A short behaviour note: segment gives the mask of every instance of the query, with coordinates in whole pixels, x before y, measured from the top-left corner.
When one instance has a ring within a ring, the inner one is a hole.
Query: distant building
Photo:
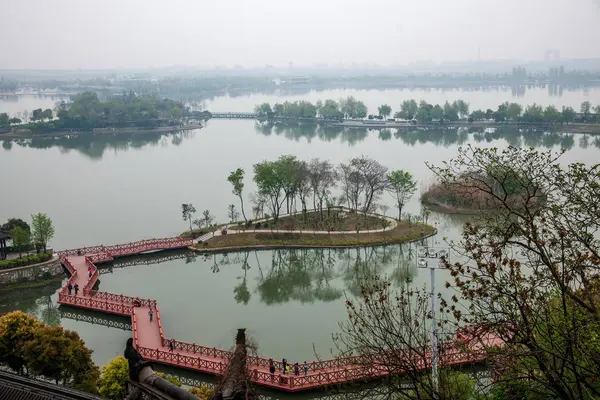
[[[273,79],[273,82],[277,85],[292,85],[305,84],[309,83],[310,79],[308,76],[291,76],[287,77],[281,77]]]

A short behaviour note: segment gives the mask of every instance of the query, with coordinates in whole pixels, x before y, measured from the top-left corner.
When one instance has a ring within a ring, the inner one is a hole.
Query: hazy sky
[[[546,48],[560,48],[562,58],[600,58],[600,0],[304,0],[300,1],[272,0],[0,0],[1,21],[0,26],[0,68],[77,68],[156,67],[176,65],[207,66],[240,64],[245,66],[286,65],[291,62],[298,66],[319,63],[405,63],[418,60],[475,60],[480,46],[482,59],[541,59]]]

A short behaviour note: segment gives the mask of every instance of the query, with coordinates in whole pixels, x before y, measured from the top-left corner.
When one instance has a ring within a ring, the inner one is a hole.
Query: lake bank
[[[165,133],[201,129],[203,126],[199,124],[190,124],[186,125],[173,127],[162,127],[150,129],[127,129],[111,131],[74,131],[76,132],[67,131],[37,134],[33,133],[11,132],[3,134],[0,134],[0,140],[5,139],[28,139],[44,137],[46,138],[66,136],[102,135],[109,136],[113,136],[121,134],[138,134]]]
[[[213,253],[236,250],[291,248],[342,248],[375,246],[408,243],[427,238],[437,233],[436,228],[420,223],[399,221],[394,228],[360,232],[345,232],[309,231],[257,230],[237,231],[208,238],[204,241],[195,245],[193,249],[198,252]]]

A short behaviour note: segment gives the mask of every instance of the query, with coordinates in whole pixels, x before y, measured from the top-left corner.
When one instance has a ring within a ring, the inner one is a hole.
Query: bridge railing
[[[104,252],[104,247],[105,246],[101,245],[100,246],[96,246],[86,247],[75,249],[71,249],[59,251],[57,253],[58,256],[77,255],[92,254],[103,252]]]
[[[160,316],[160,312],[158,306],[156,306],[156,319],[158,324],[159,330],[159,334],[161,339],[161,343],[164,343],[164,340],[165,338],[162,323]]]
[[[99,311],[103,311],[114,314],[126,316],[132,316],[134,306],[124,303],[116,303],[88,296],[81,296],[69,295],[61,292],[59,295],[59,303],[64,304],[68,304],[79,307]]]
[[[226,362],[219,360],[215,360],[181,354],[177,352],[172,352],[159,349],[152,349],[140,346],[137,349],[140,354],[146,359],[180,366],[188,368],[197,369],[202,371],[220,375],[224,374],[227,366]]]
[[[91,254],[85,257],[95,264],[98,263],[108,262],[113,260],[113,257],[107,252],[101,252],[103,253],[99,253]]]
[[[165,249],[189,246],[193,245],[193,239],[182,237],[173,237],[169,238],[162,238],[148,239],[130,243],[107,246],[102,245],[98,246],[85,247],[76,249],[63,250],[56,253],[61,257],[71,255],[77,255],[81,253],[83,255],[88,255],[100,253],[108,253],[109,256],[132,254],[141,251],[147,251],[157,249]]]
[[[232,352],[225,350],[219,349],[215,347],[210,347],[199,345],[193,343],[189,343],[163,338],[162,343],[162,347],[167,347],[171,344],[173,345],[174,351],[181,351],[191,353],[195,355],[209,357],[218,359],[229,360],[232,355]]]
[[[70,282],[73,286],[74,285],[77,275],[77,271],[67,257],[61,257],[60,260],[61,262],[69,272],[71,276],[70,277],[68,281],[69,284]],[[68,284],[61,289],[61,293],[67,295],[68,295]]]
[[[89,257],[85,256],[85,263],[89,270],[91,270],[92,274],[90,275],[88,274],[89,277],[87,282],[83,289],[83,295],[87,297],[94,286],[99,277],[99,273],[96,267]]]
[[[133,309],[132,312],[132,328],[133,334],[134,346],[137,347],[138,345],[138,336],[137,321],[137,317],[135,311],[135,309]]]
[[[90,298],[106,302],[110,302],[116,304],[122,304],[128,306],[133,307],[136,302],[140,302],[140,306],[147,307],[151,307],[156,308],[157,302],[156,300],[148,299],[144,299],[137,297],[133,297],[120,294],[115,294],[108,292],[91,290],[89,293]],[[131,315],[131,311],[130,313],[127,315]]]

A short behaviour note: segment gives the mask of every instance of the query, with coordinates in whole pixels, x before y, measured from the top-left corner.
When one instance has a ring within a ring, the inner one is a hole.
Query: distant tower
[[[288,65],[289,65],[289,69],[292,69],[293,67],[293,63],[290,61]]]

